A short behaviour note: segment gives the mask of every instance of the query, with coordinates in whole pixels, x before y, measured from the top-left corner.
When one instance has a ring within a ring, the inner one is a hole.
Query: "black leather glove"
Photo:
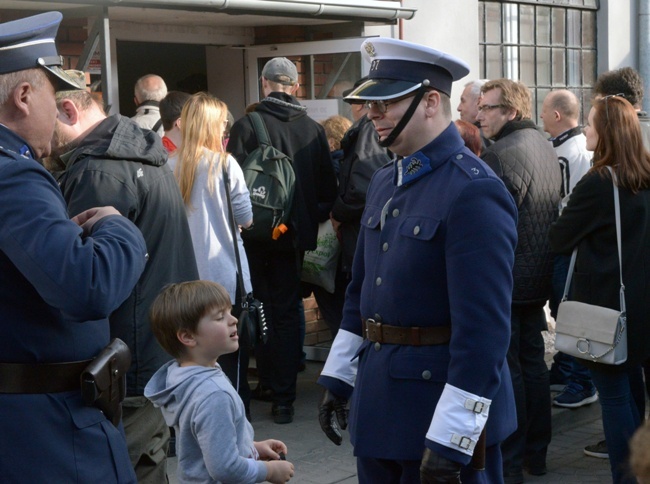
[[[428,448],[425,448],[420,469],[421,483],[425,484],[440,483],[457,484],[461,483],[460,476],[461,464],[446,458]]]
[[[319,421],[321,429],[325,432],[326,436],[336,445],[341,445],[342,441],[342,437],[340,429],[347,429],[348,418],[347,399],[335,395],[326,389],[324,390],[322,399],[319,405]]]

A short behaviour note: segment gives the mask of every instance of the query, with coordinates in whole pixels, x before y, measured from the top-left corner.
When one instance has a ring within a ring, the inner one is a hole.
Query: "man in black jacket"
[[[556,218],[560,197],[561,175],[554,150],[530,119],[532,105],[530,91],[522,83],[504,79],[497,79],[482,85],[477,118],[485,136],[495,141],[483,154],[482,158],[503,181],[514,198],[518,208],[518,240],[513,271],[514,282],[511,312],[511,340],[508,352],[508,362],[512,378],[517,410],[518,428],[502,445],[505,483],[523,483],[523,467],[532,475],[546,474],[546,451],[551,438],[551,406],[548,370],[544,358],[545,347],[541,332],[547,328],[544,306],[549,298],[553,268],[553,258],[547,236],[550,225]]]
[[[123,215],[133,221],[143,234],[149,255],[147,266],[131,294],[109,318],[112,337],[118,337],[127,343],[132,353],[132,364],[127,376],[127,396],[123,405],[123,419],[130,456],[139,482],[166,483],[166,457],[170,434],[160,411],[143,396],[145,385],[157,369],[171,358],[159,345],[150,330],[149,307],[163,286],[170,283],[199,279],[184,206],[176,180],[166,164],[167,156],[159,136],[154,132],[140,128],[134,121],[116,114],[108,118],[87,91],[57,93],[58,118],[53,141],[53,156],[59,156],[67,168],[58,179],[71,216],[98,205],[111,204]]]
[[[296,178],[295,192],[288,231],[275,240],[267,243],[244,240],[255,296],[263,302],[270,331],[268,342],[256,348],[256,361],[261,384],[269,387],[273,402],[272,411],[274,423],[283,424],[293,422],[293,403],[296,397],[296,385],[301,349],[299,304],[300,300],[300,277],[304,251],[316,249],[318,224],[327,220],[336,194],[336,180],[331,161],[328,142],[323,127],[307,116],[306,110],[294,96],[299,87],[296,66],[287,58],[273,58],[264,66],[261,77],[264,98],[256,109],[265,123],[272,145],[291,158]],[[233,124],[227,149],[241,164],[258,145],[252,124],[247,116]]]

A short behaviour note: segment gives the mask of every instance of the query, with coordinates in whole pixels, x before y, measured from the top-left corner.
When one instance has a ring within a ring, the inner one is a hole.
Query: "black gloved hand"
[[[461,464],[450,460],[433,451],[428,448],[425,448],[420,468],[421,484],[427,484],[440,483],[457,484],[461,483],[460,476]]]
[[[326,389],[324,391],[322,399],[319,405],[319,420],[320,426],[330,440],[337,445],[341,445],[342,441],[342,436],[339,428],[343,430],[347,428],[348,416],[347,399],[335,395]]]

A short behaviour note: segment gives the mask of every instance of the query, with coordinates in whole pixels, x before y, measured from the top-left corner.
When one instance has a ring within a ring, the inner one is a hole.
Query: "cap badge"
[[[370,57],[374,57],[377,55],[376,52],[374,45],[370,42],[366,42],[365,45],[365,50],[368,56]]]

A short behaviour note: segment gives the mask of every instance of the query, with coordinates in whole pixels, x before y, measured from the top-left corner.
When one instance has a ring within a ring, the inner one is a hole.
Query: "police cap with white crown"
[[[418,44],[390,38],[374,38],[365,40],[360,48],[363,56],[371,65],[367,81],[348,94],[344,100],[351,103],[368,100],[388,100],[404,96],[422,87],[432,88],[450,96],[452,83],[466,76],[469,72],[469,66],[462,60],[438,50]]]
[[[52,80],[57,90],[66,90],[79,89],[79,85],[65,73],[61,67],[64,59],[58,54],[55,44],[55,37],[63,15],[59,12],[48,12],[33,16],[0,24],[0,75],[40,67],[44,68],[53,75]]]

